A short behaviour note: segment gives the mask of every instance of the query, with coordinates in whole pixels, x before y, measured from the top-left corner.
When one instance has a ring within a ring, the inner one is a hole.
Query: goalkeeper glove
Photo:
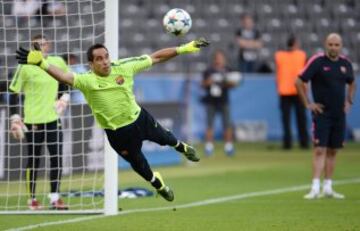
[[[199,52],[201,47],[205,47],[209,45],[211,43],[204,38],[200,38],[198,39],[197,39],[185,44],[178,47],[176,49],[177,54],[185,54]]]
[[[15,114],[10,117],[11,127],[11,133],[13,137],[17,140],[22,140],[24,137],[24,132],[27,132],[28,130],[24,123],[23,123],[22,119],[19,114]]]
[[[68,106],[70,99],[70,95],[67,93],[63,94],[59,99],[59,100],[56,101],[55,105],[55,109],[58,115],[61,116],[63,115],[65,111],[67,106]]]
[[[44,58],[40,49],[40,47],[38,43],[35,43],[34,46],[35,50],[27,50],[21,47],[16,51],[17,54],[16,59],[17,59],[19,64],[28,64],[37,65],[41,67],[42,69],[47,70],[49,66],[49,65],[45,59]]]

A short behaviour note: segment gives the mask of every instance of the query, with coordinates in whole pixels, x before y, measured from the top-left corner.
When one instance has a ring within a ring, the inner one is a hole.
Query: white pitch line
[[[238,200],[255,197],[262,196],[274,195],[279,194],[304,190],[309,188],[309,184],[305,185],[302,185],[284,188],[263,191],[244,193],[231,196],[215,198],[185,204],[162,207],[149,208],[139,209],[133,209],[119,212],[118,214],[113,216],[119,216],[129,214],[147,212],[153,212],[158,211],[171,210],[174,208],[188,208],[220,203],[236,200]],[[93,216],[89,216],[59,221],[49,222],[32,225],[11,229],[5,230],[6,231],[18,231],[29,230],[48,226],[64,224],[80,222],[90,220],[107,217],[108,216],[102,215],[95,215]],[[360,178],[354,178],[356,179],[339,180],[334,182],[334,185],[342,185],[356,183],[360,183]]]

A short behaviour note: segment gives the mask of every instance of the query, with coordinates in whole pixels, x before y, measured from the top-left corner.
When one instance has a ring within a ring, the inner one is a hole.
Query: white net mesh
[[[30,196],[27,185],[26,173],[26,167],[29,160],[28,149],[29,142],[25,139],[19,141],[12,138],[10,131],[10,104],[11,98],[8,88],[17,66],[15,55],[15,50],[21,46],[28,49],[31,44],[31,39],[34,35],[41,34],[46,35],[52,46],[50,54],[69,58],[70,68],[75,72],[82,72],[86,70],[86,50],[91,44],[104,42],[104,1],[76,0],[57,1],[51,0],[33,1],[1,0],[0,5],[0,81],[1,85],[0,100],[0,212],[9,211],[29,211],[28,200]],[[80,93],[71,89],[71,103],[62,117],[61,115],[63,137],[62,148],[62,175],[60,189],[61,197],[71,211],[81,211],[102,209],[103,205],[102,193],[104,180],[103,173],[103,132],[94,126],[94,120]],[[43,207],[43,211],[48,209],[49,201],[50,183],[49,178],[51,166],[50,156],[46,144],[48,140],[44,139],[40,161],[40,165],[37,169],[36,192],[36,198]],[[24,104],[21,99],[18,105],[22,114]]]

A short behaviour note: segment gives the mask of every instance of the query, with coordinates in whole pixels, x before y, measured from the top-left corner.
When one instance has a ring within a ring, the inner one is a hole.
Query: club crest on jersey
[[[341,66],[340,69],[343,74],[344,74],[348,71],[347,70],[345,66]]]
[[[323,69],[325,71],[330,71],[332,69],[328,66],[324,66]]]
[[[118,78],[117,76],[115,80],[118,85],[122,85],[125,81],[123,77],[122,76],[118,76]]]

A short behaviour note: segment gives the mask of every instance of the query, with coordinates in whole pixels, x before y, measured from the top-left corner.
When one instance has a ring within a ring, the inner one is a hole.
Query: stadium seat
[[[274,56],[270,54],[275,49],[283,47],[287,35],[292,32],[299,37],[304,49],[309,54],[321,48],[324,37],[331,32],[339,32],[349,36],[344,37],[344,42],[354,63],[360,62],[360,51],[357,47],[360,41],[360,26],[358,22],[360,9],[360,1],[350,0],[325,1],[321,0],[259,0],[255,1],[247,0],[233,0],[221,1],[215,0],[199,1],[185,0],[181,1],[171,0],[139,0],[135,1],[125,0],[119,6],[119,26],[120,54],[125,56],[137,54],[142,51],[152,51],[167,46],[174,46],[185,41],[165,33],[161,25],[162,18],[169,9],[177,7],[185,9],[191,14],[193,21],[193,26],[190,32],[185,38],[191,39],[201,35],[209,38],[216,46],[225,50],[231,58],[237,59],[237,51],[234,38],[235,32],[240,27],[240,16],[246,12],[251,13],[256,18],[256,27],[261,31],[265,47],[261,52],[263,58],[270,62]],[[72,50],[79,50],[91,41],[78,42],[79,38],[84,39],[92,37],[94,32],[90,25],[96,24],[95,29],[95,34],[100,34],[104,29],[104,18],[100,11],[104,3],[100,1],[86,1],[79,3],[65,1],[68,17],[57,17],[45,31],[41,30],[41,22],[34,17],[29,21],[19,20],[9,15],[11,11],[11,4],[1,3],[0,12],[0,26],[6,29],[6,37],[0,34],[0,47],[3,47],[3,39],[26,41],[32,36],[41,32],[45,32],[51,40],[56,39],[62,41],[69,38],[69,44]],[[157,70],[173,72],[180,69],[171,65]],[[61,52],[67,50],[61,43],[57,49]],[[202,70],[202,64],[195,65],[194,70]],[[71,28],[67,30],[57,29],[66,25]],[[99,11],[99,14],[88,14],[92,11]],[[33,28],[30,35],[27,31],[29,27]],[[81,30],[70,27],[83,26]],[[82,16],[74,14],[81,10]],[[196,62],[202,62],[195,57]],[[13,48],[10,42],[8,47]],[[137,45],[141,43],[141,48]],[[229,61],[234,63],[234,59]],[[207,56],[203,57],[207,60]]]

